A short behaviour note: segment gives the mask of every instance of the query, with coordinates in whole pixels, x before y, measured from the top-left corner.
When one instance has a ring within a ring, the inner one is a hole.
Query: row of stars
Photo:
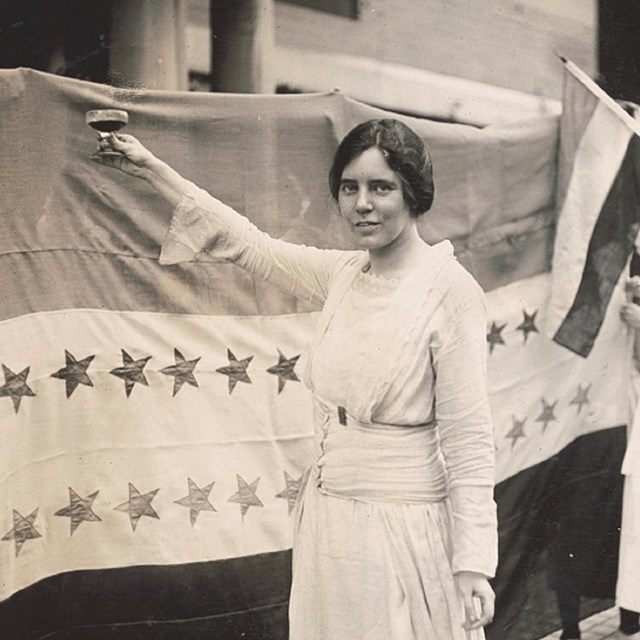
[[[100,491],[97,491],[83,498],[69,486],[69,505],[56,511],[53,515],[70,518],[70,535],[73,535],[82,522],[98,522],[102,520],[93,509],[93,504]],[[151,504],[159,490],[158,488],[143,494],[133,484],[129,482],[129,499],[113,509],[128,514],[133,532],[142,517],[161,519]],[[26,541],[42,537],[35,524],[39,509],[37,507],[31,514],[24,516],[13,509],[13,528],[2,537],[2,541],[14,541],[16,558]],[[188,495],[173,502],[189,509],[191,526],[195,526],[198,515],[203,511],[218,511],[208,499],[215,482],[210,483],[200,488],[191,478],[187,478],[188,486]],[[260,477],[248,484],[240,475],[236,475],[237,483],[237,491],[226,501],[239,504],[243,521],[249,507],[265,507],[257,494]],[[289,515],[292,512],[302,483],[302,476],[296,480],[285,471],[285,489],[275,496],[287,500]]]
[[[78,360],[71,352],[65,349],[65,366],[50,375],[65,381],[66,398],[70,397],[79,385],[94,386],[87,372],[95,356],[94,354]],[[15,413],[18,413],[22,398],[36,395],[26,382],[31,368],[27,367],[17,374],[4,364],[2,364],[5,382],[0,388],[0,397],[11,397]],[[152,356],[135,360],[122,348],[123,366],[112,369],[109,373],[123,380],[127,397],[131,395],[135,384],[149,385],[143,370]],[[178,349],[174,349],[175,364],[159,370],[163,374],[174,377],[173,396],[175,396],[185,383],[195,387],[199,387],[194,371],[201,358],[187,360]],[[252,384],[247,369],[254,356],[250,356],[239,360],[228,348],[228,365],[215,370],[228,377],[228,390],[230,395],[238,382]],[[265,371],[278,377],[278,393],[282,392],[287,381],[299,381],[294,369],[300,355],[288,359],[278,348],[279,362]],[[506,345],[501,333],[507,325],[493,322],[487,336],[490,352],[499,344]],[[530,333],[539,332],[535,324],[536,312],[529,314],[525,309],[523,322],[516,329],[523,332],[525,343]]]
[[[534,421],[542,424],[542,431],[544,432],[550,422],[559,422],[554,412],[559,400],[551,402],[541,397],[542,409],[540,414]],[[524,428],[528,418],[520,419],[514,415],[512,418],[512,427],[505,437],[511,439],[511,443],[512,449],[520,438],[527,438]],[[584,386],[579,384],[575,396],[569,403],[570,406],[575,406],[579,416],[584,406],[590,404],[588,395],[591,388],[591,384]]]
[[[490,353],[493,353],[494,348],[498,345],[506,345],[501,332],[507,327],[507,323],[499,324],[492,320],[491,326],[486,336]],[[531,333],[540,333],[535,322],[538,310],[530,314],[525,310],[523,310],[523,321],[516,328],[517,331],[521,331],[523,336],[523,340],[525,343]]]
[[[65,366],[50,376],[65,381],[66,397],[70,397],[79,385],[92,387],[93,383],[88,373],[89,368],[96,355],[91,355],[78,360],[71,352],[65,349]],[[126,397],[130,396],[135,384],[149,385],[144,370],[152,356],[148,356],[135,360],[122,348],[123,365],[108,372],[124,381]],[[32,397],[36,395],[27,383],[30,366],[16,374],[4,364],[2,364],[5,382],[0,388],[0,397],[10,397],[13,402],[15,414],[19,411],[20,404],[23,397]],[[199,386],[194,371],[201,358],[187,360],[178,349],[174,349],[175,364],[163,368],[158,371],[174,378],[173,397],[177,394],[185,383],[195,387]],[[254,356],[239,359],[228,349],[228,364],[215,370],[228,377],[228,391],[230,395],[238,382],[252,384],[247,369]],[[287,381],[300,381],[294,370],[300,355],[288,358],[278,349],[278,363],[265,370],[278,378],[278,393],[282,392]]]
[[[71,536],[83,521],[101,521],[100,517],[93,511],[92,507],[99,490],[83,498],[69,487],[69,505],[55,512],[56,516],[70,517],[70,534]],[[129,483],[129,500],[113,508],[128,514],[133,532],[142,516],[159,519],[159,515],[150,504],[160,489],[141,494],[133,484]],[[188,477],[188,495],[174,502],[190,510],[190,522],[193,527],[201,511],[217,511],[210,501],[209,496],[215,481],[201,488]],[[35,527],[38,508],[27,516],[22,516],[17,510],[13,511],[13,528],[1,538],[4,541],[14,540],[16,557],[26,540],[42,537]],[[257,494],[259,478],[248,484],[240,475],[236,475],[238,490],[226,501],[239,503],[243,520],[250,507],[264,507]],[[289,514],[294,506],[301,486],[302,478],[294,479],[285,471],[285,489],[275,496],[287,500]],[[550,422],[558,421],[554,411],[558,401],[550,402],[542,398],[542,411],[535,421],[542,423],[544,432]],[[576,406],[579,415],[584,406],[591,403],[588,397],[591,385],[579,385],[575,396],[568,404]],[[527,418],[521,420],[512,415],[513,426],[506,436],[512,440],[512,449],[520,438],[526,437],[524,429]]]

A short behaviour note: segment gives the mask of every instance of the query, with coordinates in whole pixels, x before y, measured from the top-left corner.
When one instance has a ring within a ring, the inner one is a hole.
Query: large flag
[[[286,639],[292,509],[311,450],[310,398],[299,380],[318,311],[233,267],[206,260],[163,268],[156,262],[171,213],[144,183],[90,163],[96,135],[83,123],[86,109],[120,107],[130,112],[128,129],[185,176],[221,198],[275,237],[322,247],[349,247],[348,237],[329,202],[325,176],[338,141],[354,124],[372,117],[394,116],[339,95],[245,96],[124,90],[24,70],[0,71],[1,136],[0,255],[0,365],[0,628],[14,640],[110,638]],[[586,487],[594,500],[618,485],[615,470],[624,441],[626,410],[624,365],[627,343],[612,302],[592,354],[585,360],[554,344],[540,329],[550,289],[548,250],[554,219],[558,119],[546,117],[484,129],[405,118],[426,141],[434,159],[438,198],[419,230],[429,242],[450,238],[460,259],[488,292],[490,393],[496,424],[501,565],[495,584],[499,607],[490,638],[534,638],[557,623],[557,616],[535,606],[544,595],[551,539],[544,528],[564,532],[576,505],[565,487]],[[616,527],[616,502],[607,501],[591,510],[590,528],[602,543]],[[584,580],[586,594],[592,574],[611,564],[610,554],[596,553]]]
[[[553,284],[547,320],[547,329],[556,342],[583,356],[587,356],[593,346],[613,291],[630,256],[640,220],[640,124],[572,62],[566,61],[564,65],[564,84],[563,107],[560,126],[560,150],[557,193],[558,215],[553,255]]]

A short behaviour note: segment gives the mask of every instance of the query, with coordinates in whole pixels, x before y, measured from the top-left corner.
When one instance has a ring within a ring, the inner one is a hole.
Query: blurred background
[[[568,57],[590,74],[614,97],[639,102],[638,70],[640,55],[634,43],[640,27],[640,3],[632,0],[491,0],[476,2],[461,0],[204,0],[1,0],[0,68],[29,67],[61,75],[114,85],[155,89],[258,93],[282,93],[339,90],[356,99],[402,113],[480,125],[524,115],[556,111],[561,91],[561,69],[556,55]]]

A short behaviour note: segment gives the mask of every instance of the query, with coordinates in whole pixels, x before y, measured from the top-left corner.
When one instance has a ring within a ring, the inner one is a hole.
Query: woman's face
[[[359,248],[371,251],[383,250],[402,245],[412,232],[416,222],[404,198],[401,179],[397,173],[390,168],[381,150],[377,147],[370,147],[346,165],[341,177],[338,198],[338,205],[341,216],[346,220],[352,233],[356,238]]]

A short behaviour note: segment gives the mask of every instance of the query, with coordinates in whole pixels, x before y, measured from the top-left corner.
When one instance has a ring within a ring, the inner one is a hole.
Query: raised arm
[[[162,248],[160,259],[161,264],[172,264],[193,260],[205,253],[217,261],[231,262],[269,281],[289,293],[318,305],[322,305],[335,274],[344,267],[359,260],[359,253],[325,250],[289,243],[273,238],[258,229],[245,217],[184,178],[168,165],[157,158],[132,135],[115,134],[100,142],[100,150],[115,149],[121,156],[96,153],[91,160],[144,180],[160,194],[175,211]]]

